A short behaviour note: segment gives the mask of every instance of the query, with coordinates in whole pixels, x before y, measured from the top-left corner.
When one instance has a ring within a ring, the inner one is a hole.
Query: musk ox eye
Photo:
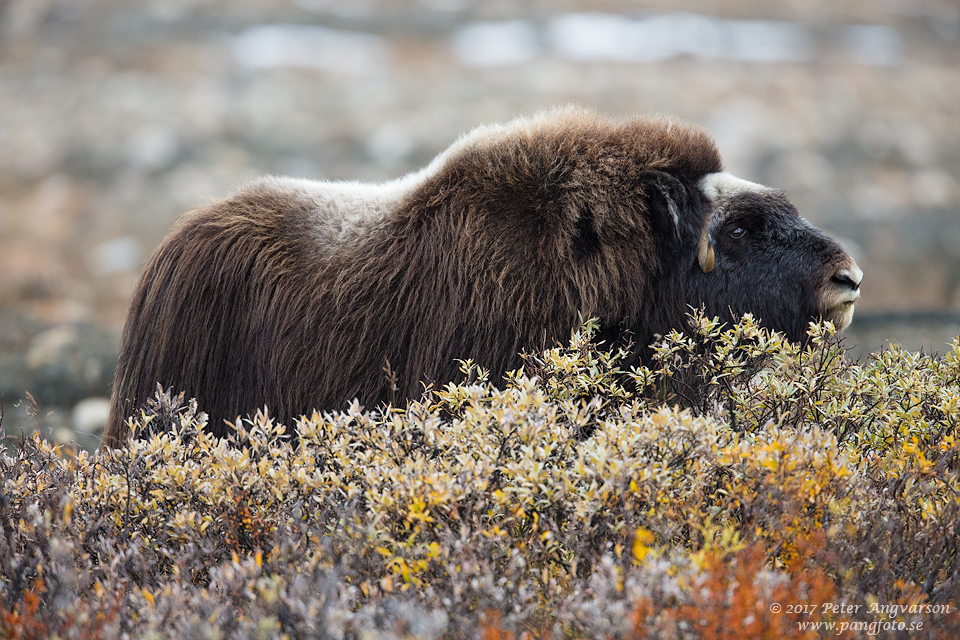
[[[739,240],[743,238],[746,234],[746,230],[741,227],[734,227],[729,233],[730,237],[735,240]]]

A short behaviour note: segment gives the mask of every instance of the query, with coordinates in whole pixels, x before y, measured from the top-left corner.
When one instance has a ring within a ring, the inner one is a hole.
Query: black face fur
[[[705,274],[695,262],[688,266],[688,303],[693,306],[704,306],[707,314],[730,322],[748,312],[759,318],[763,325],[783,332],[791,341],[804,341],[810,321],[826,316],[821,306],[819,291],[838,269],[850,260],[842,248],[800,216],[795,208],[780,191],[766,190],[762,192],[742,192],[724,202],[714,211],[710,224],[710,232],[715,248],[715,268]]]

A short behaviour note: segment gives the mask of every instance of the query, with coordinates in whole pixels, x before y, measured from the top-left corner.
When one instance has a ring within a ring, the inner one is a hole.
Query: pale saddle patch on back
[[[406,196],[443,171],[450,160],[459,154],[478,148],[491,147],[513,138],[533,135],[550,125],[559,131],[573,123],[597,120],[596,116],[581,109],[570,108],[557,112],[543,112],[533,116],[518,118],[508,123],[484,125],[464,134],[448,148],[437,155],[426,167],[393,180],[375,183],[352,181],[327,181],[270,176],[254,181],[245,190],[268,190],[291,200],[291,205],[307,206],[319,256],[331,255],[340,247],[355,243],[385,227]]]

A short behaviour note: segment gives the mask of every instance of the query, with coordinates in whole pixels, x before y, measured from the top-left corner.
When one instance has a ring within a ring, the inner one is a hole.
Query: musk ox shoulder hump
[[[719,154],[712,139],[700,128],[667,118],[636,118],[615,122],[581,107],[565,107],[503,123],[480,126],[463,135],[424,168],[394,180],[376,183],[352,181],[325,181],[269,176],[254,181],[212,207],[220,215],[240,217],[242,212],[306,231],[315,243],[316,256],[328,256],[340,248],[363,241],[377,234],[396,231],[391,225],[402,213],[425,208],[416,203],[417,197],[436,200],[437,184],[463,184],[475,197],[501,198],[511,182],[537,182],[544,171],[555,169],[558,173],[580,167],[583,181],[598,177],[590,174],[607,163],[611,173],[630,163],[637,172],[664,167],[686,179],[721,170]]]

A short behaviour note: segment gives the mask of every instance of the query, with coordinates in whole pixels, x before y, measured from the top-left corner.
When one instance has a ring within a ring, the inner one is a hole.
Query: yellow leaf
[[[639,562],[642,562],[650,550],[650,546],[654,541],[654,537],[652,533],[646,529],[640,528],[635,531],[632,550],[634,558]]]

